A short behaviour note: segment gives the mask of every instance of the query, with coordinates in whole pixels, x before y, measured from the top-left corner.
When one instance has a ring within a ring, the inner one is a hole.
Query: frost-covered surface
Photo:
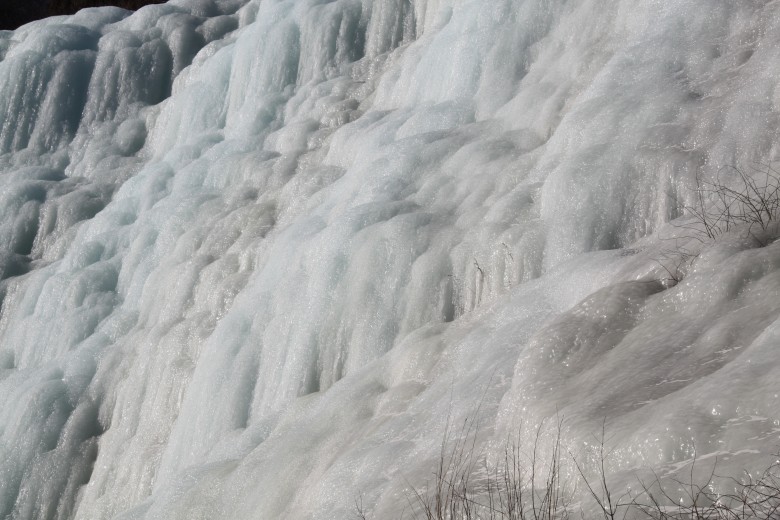
[[[606,422],[614,455],[608,464],[619,487],[639,468],[686,471],[692,457],[719,456],[721,474],[766,467],[780,442],[780,241],[746,239],[744,229],[702,245],[679,226],[682,206],[693,203],[695,176],[712,177],[724,166],[780,160],[780,4],[771,1],[651,0],[176,0],[134,13],[108,7],[38,22],[0,35],[0,396],[0,516],[18,519],[339,519],[352,517],[356,496],[379,518],[395,518],[407,504],[408,486],[422,485],[433,469],[448,416],[456,424],[480,407],[480,443],[497,450],[507,436],[557,414],[565,417],[565,441],[576,449]],[[702,252],[679,284],[664,283],[663,250],[682,246]]]

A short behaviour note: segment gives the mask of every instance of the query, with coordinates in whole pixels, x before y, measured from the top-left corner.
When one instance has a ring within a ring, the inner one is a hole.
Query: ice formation
[[[566,442],[579,447],[606,423],[614,453],[609,469],[618,486],[637,468],[686,469],[693,458],[719,457],[722,474],[766,467],[780,440],[780,242],[756,241],[739,228],[715,241],[691,239],[682,208],[695,202],[695,179],[780,159],[780,3],[701,0],[176,0],[132,13],[115,8],[87,9],[73,16],[41,20],[0,36],[0,517],[15,519],[351,519],[357,495],[377,518],[398,518],[410,486],[422,485],[436,462],[445,425],[479,414],[478,442],[489,452],[511,433],[554,416],[565,417]],[[670,283],[663,265],[671,248],[700,252],[678,284]]]

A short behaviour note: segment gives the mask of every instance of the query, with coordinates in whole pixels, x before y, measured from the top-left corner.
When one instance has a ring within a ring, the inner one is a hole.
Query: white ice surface
[[[398,518],[412,486],[421,486],[431,475],[448,418],[454,424],[479,412],[478,444],[489,454],[508,437],[556,416],[565,418],[565,442],[576,451],[589,445],[605,420],[611,448],[610,477],[619,488],[644,468],[688,472],[692,458],[719,455],[719,473],[735,475],[769,465],[780,441],[780,241],[756,242],[739,229],[712,243],[686,238],[682,207],[693,203],[696,176],[711,178],[725,167],[780,161],[780,4],[770,1],[652,0],[175,0],[135,12],[106,7],[32,23],[0,38],[0,517],[16,519],[341,519],[353,517],[356,496],[376,518]],[[665,283],[664,251],[682,245],[701,253],[679,284]]]

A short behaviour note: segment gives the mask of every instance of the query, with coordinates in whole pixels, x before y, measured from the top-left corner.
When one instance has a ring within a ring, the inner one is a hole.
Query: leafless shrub
[[[518,442],[508,443],[501,459],[491,467],[485,460],[482,453],[475,452],[475,436],[468,435],[451,443],[449,428],[444,438],[438,464],[433,476],[433,482],[424,489],[413,489],[409,502],[414,519],[437,520],[499,520],[566,520],[569,516],[568,495],[561,480],[561,422],[558,422],[554,440],[549,447],[550,455],[546,462],[539,458],[545,425],[539,424],[530,458],[526,460]],[[467,433],[475,433],[474,429],[470,426],[463,426]]]
[[[735,496],[735,502],[755,517],[761,519],[780,519],[780,455],[758,478],[754,479],[748,474],[745,482],[738,482],[738,491]]]
[[[363,503],[363,498],[362,494],[356,497],[355,502],[355,515],[358,520],[368,520],[369,517],[366,511],[365,507]]]
[[[704,244],[717,240],[721,235],[739,227],[744,227],[747,234],[761,245],[765,245],[766,231],[780,222],[780,173],[769,164],[756,163],[749,174],[737,167],[727,167],[719,170],[714,180],[704,180],[697,174],[693,191],[693,204],[683,206],[683,211],[691,218],[685,223],[674,226],[687,232],[674,238],[675,243],[673,247],[662,250],[654,260],[668,276],[660,281],[667,285],[677,285],[699,255],[679,243],[694,240]]]
[[[693,237],[701,241],[714,240],[739,225],[747,225],[748,233],[752,234],[757,228],[764,232],[780,218],[780,174],[770,164],[756,164],[752,175],[736,167],[728,167],[720,170],[713,181],[704,181],[697,174],[694,204],[684,207],[685,212],[693,217],[693,223],[679,226],[693,231]]]
[[[490,468],[481,453],[476,452],[475,423],[466,421],[459,437],[453,439],[449,425],[446,430],[432,483],[424,488],[413,488],[408,498],[413,520],[567,520],[574,516],[571,486],[562,477],[562,420],[555,424],[556,432],[545,461],[538,457],[542,447],[543,425],[538,427],[530,455],[525,457],[518,441],[507,443],[502,459]],[[586,493],[595,503],[603,520],[620,520],[642,518],[653,520],[780,520],[780,456],[757,478],[747,473],[740,479],[717,475],[717,458],[705,479],[697,480],[695,471],[701,463],[694,458],[687,478],[663,477],[652,471],[653,478],[648,480],[637,477],[639,491],[617,495],[608,483],[607,466],[611,453],[605,440],[605,425],[597,440],[591,472],[587,470],[583,460],[568,452]],[[362,520],[368,519],[361,498],[356,503],[357,517]],[[578,516],[584,520],[590,518],[583,509],[579,509]]]
[[[664,285],[669,286],[675,285],[681,281],[699,254],[689,249],[684,246],[680,246],[677,240],[674,247],[662,249],[657,257],[652,259],[665,271],[667,277],[660,280]]]
[[[639,481],[642,492],[632,499],[632,507],[652,520],[777,520],[780,516],[780,464],[776,461],[765,470],[757,479],[748,474],[743,481],[732,477],[721,477],[716,474],[717,459],[713,464],[707,481],[696,483],[694,477],[695,458],[691,465],[689,479],[685,481],[675,478],[666,479],[665,483],[656,473],[652,482]],[[733,484],[734,491],[730,493],[719,492],[713,484],[716,479]],[[669,490],[670,485],[674,487],[674,491]]]
[[[614,520],[625,518],[632,505],[630,501],[626,501],[628,492],[617,498],[608,485],[606,465],[611,452],[606,447],[606,420],[602,424],[601,436],[597,438],[597,451],[595,464],[597,468],[597,476],[595,481],[589,478],[583,464],[578,460],[576,455],[570,452],[570,454],[578,473],[590,496],[596,503],[605,520]]]

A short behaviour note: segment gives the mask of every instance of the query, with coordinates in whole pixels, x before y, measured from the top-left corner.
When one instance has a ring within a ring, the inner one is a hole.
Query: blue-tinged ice
[[[0,35],[0,517],[15,519],[340,519],[353,517],[356,497],[378,518],[399,518],[411,486],[423,486],[436,465],[445,426],[479,414],[477,443],[489,459],[508,436],[522,438],[544,421],[565,416],[564,441],[575,451],[592,442],[605,420],[613,455],[608,468],[616,489],[630,484],[636,471],[689,472],[692,458],[719,456],[719,473],[736,475],[768,466],[780,440],[780,241],[739,225],[713,242],[691,228],[685,208],[697,204],[696,183],[741,169],[757,177],[780,156],[780,5],[773,2],[534,0],[177,0],[132,12],[102,7],[33,23]]]

